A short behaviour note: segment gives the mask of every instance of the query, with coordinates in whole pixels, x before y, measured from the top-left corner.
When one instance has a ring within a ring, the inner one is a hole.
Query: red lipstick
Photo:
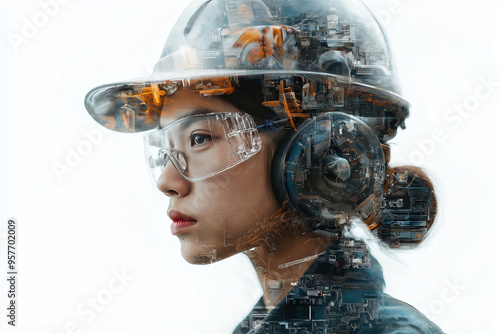
[[[191,226],[195,225],[197,222],[195,219],[183,214],[180,212],[173,210],[169,210],[168,215],[173,222],[172,221],[171,228],[171,233],[174,235],[182,234],[183,233]]]

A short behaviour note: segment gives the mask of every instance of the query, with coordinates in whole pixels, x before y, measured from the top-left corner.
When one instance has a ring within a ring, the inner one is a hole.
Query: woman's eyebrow
[[[203,108],[197,108],[187,113],[180,115],[175,118],[175,121],[182,119],[186,117],[203,114],[213,113],[214,111]]]
[[[175,117],[173,121],[168,124],[170,124],[174,122],[189,116],[205,114],[212,113],[215,111],[203,108],[197,108],[190,111],[182,114]],[[161,124],[160,122],[161,127],[159,128],[163,128],[167,126],[169,125],[167,124],[166,126],[165,123]]]

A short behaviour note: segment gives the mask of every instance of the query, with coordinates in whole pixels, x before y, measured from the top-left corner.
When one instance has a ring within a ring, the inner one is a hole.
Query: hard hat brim
[[[383,104],[384,108],[393,110],[395,123],[393,127],[404,127],[404,119],[408,116],[409,102],[393,92],[365,84],[348,80],[343,76],[317,72],[253,70],[191,70],[157,74],[147,77],[99,86],[89,91],[85,97],[85,106],[90,115],[101,125],[113,131],[131,133],[150,131],[160,127],[160,120],[164,99],[175,92],[179,85],[193,87],[193,83],[201,81],[208,82],[211,89],[197,90],[202,95],[215,95],[230,94],[231,89],[212,83],[222,78],[227,79],[234,88],[238,87],[238,81],[251,77],[261,77],[263,82],[267,80],[284,80],[299,77],[307,81],[314,81],[317,86],[322,85],[333,86],[352,97],[356,94],[363,94],[365,102],[373,100],[374,108],[378,108]],[[341,104],[325,106],[318,106],[321,112],[336,111],[341,111],[358,116],[354,110],[343,110]],[[306,108],[304,109],[314,109],[314,105]],[[379,113],[382,118],[384,113]],[[304,107],[305,102],[301,101]],[[305,99],[302,95],[300,99]]]

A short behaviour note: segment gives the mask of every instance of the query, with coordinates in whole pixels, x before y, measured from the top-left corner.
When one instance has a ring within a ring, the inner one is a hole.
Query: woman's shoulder
[[[383,300],[378,310],[378,316],[374,325],[357,330],[347,330],[346,333],[367,334],[439,334],[444,333],[437,325],[432,322],[416,309],[410,305],[387,294],[383,294]],[[285,321],[284,315],[290,313],[285,311],[287,306],[284,300],[273,309],[267,316],[263,299],[261,298],[247,318],[235,329],[234,334],[250,334],[267,333],[267,329],[274,329],[273,333],[291,333],[289,326],[282,326]],[[295,319],[294,323],[301,322]]]
[[[262,299],[257,303],[254,309],[234,332],[235,334],[280,333],[296,333],[301,331],[310,332],[372,334],[435,334],[444,333],[441,329],[413,307],[384,293],[384,282],[382,268],[378,262],[369,252],[365,242],[346,239],[329,247],[315,259],[302,277],[274,309],[268,312]]]
[[[379,309],[379,324],[369,330],[359,332],[359,334],[370,334],[374,333],[395,334],[437,334],[444,333],[438,326],[431,321],[415,308],[408,304],[389,295],[384,294],[383,302]]]

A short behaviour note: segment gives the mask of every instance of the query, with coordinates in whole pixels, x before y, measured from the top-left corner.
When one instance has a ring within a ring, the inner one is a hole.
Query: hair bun
[[[433,224],[437,213],[437,203],[435,194],[432,183],[423,170],[417,167],[409,166],[398,167],[392,168],[386,165],[386,174],[382,207],[380,211],[377,215],[378,224],[369,223],[372,231],[378,238],[392,248],[412,248],[417,246],[424,240]]]

